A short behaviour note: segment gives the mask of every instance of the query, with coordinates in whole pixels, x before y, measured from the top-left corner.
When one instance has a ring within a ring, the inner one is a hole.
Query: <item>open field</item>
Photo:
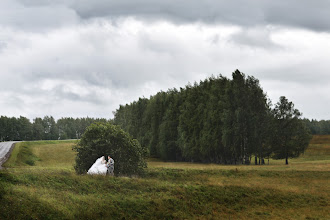
[[[76,175],[73,169],[75,153],[71,149],[75,141],[46,141],[18,143],[11,156],[5,165],[8,169],[0,172],[0,219],[149,219],[330,219],[330,136],[315,136],[304,155],[296,159],[291,159],[288,166],[284,165],[284,160],[277,161],[271,160],[269,165],[257,166],[253,165],[245,166],[241,165],[233,166],[209,164],[175,163],[166,163],[153,159],[148,161],[148,168],[144,177],[136,178],[119,177],[115,178],[100,176]]]

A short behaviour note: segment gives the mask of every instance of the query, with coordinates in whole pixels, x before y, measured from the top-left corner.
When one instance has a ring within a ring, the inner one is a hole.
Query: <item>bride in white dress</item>
[[[106,175],[107,171],[106,161],[103,155],[102,157],[98,158],[95,163],[91,166],[87,173],[87,174],[94,175],[92,174],[97,174]]]

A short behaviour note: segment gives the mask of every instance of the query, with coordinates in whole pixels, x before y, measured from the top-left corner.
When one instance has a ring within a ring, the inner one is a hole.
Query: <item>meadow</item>
[[[11,156],[5,165],[6,169],[0,171],[0,219],[330,219],[330,136],[314,136],[306,152],[298,158],[289,160],[289,165],[284,165],[285,160],[270,160],[270,165],[227,165],[163,162],[156,159],[148,159],[148,167],[144,176],[135,178],[99,176],[77,175],[73,169],[75,153],[71,150],[76,141],[53,141],[21,142],[16,145]]]

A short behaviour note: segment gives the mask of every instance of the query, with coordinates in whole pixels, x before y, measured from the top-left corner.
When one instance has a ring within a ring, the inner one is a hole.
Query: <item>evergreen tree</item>
[[[33,122],[32,129],[33,135],[33,139],[36,140],[42,140],[44,139],[45,131],[45,130],[42,118],[35,118]]]
[[[170,90],[166,92],[160,92],[148,99],[144,98],[130,104],[122,105],[115,113],[114,122],[119,125],[150,150],[151,156],[160,158],[164,160],[179,161],[212,162],[230,164],[244,163],[249,164],[255,155],[255,164],[264,164],[264,158],[275,157],[283,146],[277,144],[280,133],[274,131],[280,130],[278,121],[274,115],[277,110],[271,111],[271,105],[261,87],[258,80],[250,76],[246,76],[237,69],[233,74],[232,81],[222,76],[216,77],[211,77],[199,83],[189,84],[184,88]],[[300,143],[309,140],[303,138],[295,134]],[[301,134],[306,130],[302,128],[297,130]]]
[[[274,129],[275,134],[273,150],[274,154],[273,157],[276,159],[286,159],[286,164],[288,164],[288,158],[298,157],[307,147],[311,138],[306,128],[304,123],[300,120],[301,114],[298,109],[294,109],[294,104],[285,97],[281,95],[279,102],[275,106],[273,111],[275,119],[276,124],[275,131]]]
[[[178,161],[182,160],[182,154],[178,144],[178,136],[179,114],[180,114],[179,107],[181,103],[181,98],[180,100],[179,92],[175,89],[168,91],[166,99],[167,107],[162,123],[159,130],[159,150],[160,158],[166,161],[167,160],[174,161]]]
[[[32,125],[29,119],[25,118],[27,117],[20,116],[17,120],[16,128],[18,133],[18,139],[21,140],[32,140],[33,138],[33,134]]]

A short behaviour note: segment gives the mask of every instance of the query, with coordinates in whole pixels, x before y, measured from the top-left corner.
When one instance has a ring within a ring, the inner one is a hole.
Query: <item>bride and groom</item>
[[[114,161],[109,155],[108,158],[108,163],[105,159],[103,155],[102,157],[98,158],[95,163],[91,166],[87,173],[88,174],[97,174],[106,175],[108,174],[112,176],[114,175]]]

